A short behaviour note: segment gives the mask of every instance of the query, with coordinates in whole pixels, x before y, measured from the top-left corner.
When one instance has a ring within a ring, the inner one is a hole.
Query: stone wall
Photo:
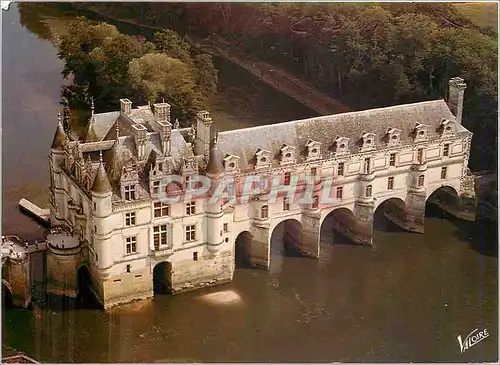
[[[108,278],[103,282],[103,305],[105,309],[109,308],[113,306],[137,300],[152,298],[153,296],[153,278],[151,270],[148,268],[144,268],[139,270],[134,270],[129,273],[125,273],[120,275],[115,275]]]
[[[2,278],[8,282],[12,291],[12,301],[15,306],[26,308],[30,305],[31,301],[30,265],[29,264],[29,260],[14,260],[8,259],[2,266]]]
[[[198,261],[186,260],[172,263],[170,283],[172,293],[178,293],[196,289],[220,283],[229,282],[232,280],[234,271],[234,256],[233,251],[226,250],[221,252],[216,255],[199,256]]]

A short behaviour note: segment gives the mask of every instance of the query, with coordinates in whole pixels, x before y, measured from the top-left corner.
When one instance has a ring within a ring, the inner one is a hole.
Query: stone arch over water
[[[405,201],[398,197],[391,197],[391,198],[384,200],[375,208],[374,212],[373,223],[374,229],[389,231],[393,230],[395,227],[399,227],[400,229],[409,230],[406,226],[408,219],[409,210]]]
[[[154,266],[153,271],[153,292],[154,296],[161,295],[169,294],[171,291],[171,278],[172,266],[170,262],[166,261],[162,261]]]
[[[355,236],[357,221],[353,211],[344,207],[339,208],[336,208],[326,214],[321,224],[320,233],[320,239],[324,242],[334,244],[350,244],[357,243]]]
[[[429,200],[434,200],[446,202],[452,202],[459,199],[459,194],[456,188],[450,185],[441,185],[427,192],[426,202],[429,202]]]
[[[235,267],[251,267],[250,255],[251,251],[251,246],[253,238],[252,234],[248,231],[242,231],[237,235],[235,242],[234,250],[235,260]]]
[[[276,256],[298,256],[298,248],[302,239],[303,231],[301,222],[295,218],[289,218],[282,221],[275,225],[270,232],[269,239],[269,257]]]
[[[77,271],[77,292],[76,303],[77,307],[82,308],[98,308],[100,305],[98,300],[95,296],[93,287],[91,274],[89,269],[87,265],[81,265]]]

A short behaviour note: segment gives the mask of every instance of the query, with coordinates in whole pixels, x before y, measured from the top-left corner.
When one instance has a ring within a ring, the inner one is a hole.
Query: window
[[[165,204],[161,202],[155,202],[154,205],[154,217],[157,218],[167,216],[169,216],[170,212],[170,205]]]
[[[128,185],[124,187],[125,200],[129,201],[134,200],[135,200],[135,185]]]
[[[340,176],[344,176],[344,162],[340,162],[338,165],[337,171],[337,175]]]
[[[96,210],[96,203],[95,202],[93,203],[94,211]]]
[[[190,201],[192,202],[186,203],[186,215],[194,215],[195,213],[195,201]]]
[[[393,190],[394,186],[394,177],[389,177],[388,180],[387,189],[389,190]]]
[[[159,251],[160,247],[160,246],[164,246],[167,245],[167,225],[161,225],[157,226],[153,227],[154,249]]]
[[[186,242],[192,242],[196,240],[196,229],[195,225],[189,225],[185,227],[185,238]]]
[[[366,189],[365,193],[366,197],[371,197],[372,195],[372,187],[373,186],[369,185],[365,187],[367,188]]]
[[[134,212],[130,212],[132,213],[126,213],[125,216],[125,225],[128,226],[132,226],[136,224],[136,213]]]
[[[284,185],[290,185],[291,176],[289,172],[285,172],[287,173],[284,173]]]
[[[418,178],[418,186],[421,187],[424,185],[424,175],[420,175]]]
[[[283,211],[288,211],[290,208],[290,206],[288,197],[284,197],[283,200]]]
[[[389,164],[391,166],[395,166],[396,160],[396,155],[395,153],[391,153],[390,155],[390,159]]]
[[[136,237],[127,237],[126,240],[126,254],[130,254],[137,253]]]
[[[317,174],[317,169],[316,167],[312,167],[311,170],[311,176],[316,176]]]
[[[187,190],[192,189],[192,185],[193,181],[192,182],[191,176],[186,176],[185,181],[185,187]]]
[[[336,191],[336,195],[337,199],[342,199],[343,195],[343,187],[337,187]]]
[[[158,165],[158,169],[159,171],[163,171],[163,163],[159,163]]]
[[[131,272],[131,265],[129,264],[127,265],[126,266],[126,272],[129,273]]]
[[[449,156],[449,144],[445,144],[443,148],[443,156]]]
[[[154,181],[153,184],[153,194],[158,194],[159,190],[160,182],[158,181]]]
[[[447,167],[442,167],[441,172],[441,179],[446,179],[447,173]]]
[[[370,158],[365,158],[364,167],[364,173],[366,174],[370,173]]]
[[[224,223],[223,226],[223,230],[224,232],[228,232],[228,223]]]
[[[314,196],[313,199],[312,207],[313,209],[318,208],[319,204],[319,198],[318,196]]]
[[[193,252],[193,261],[198,261],[198,252]]]
[[[265,205],[263,207],[262,205],[261,212],[261,218],[268,218],[268,207],[269,206]]]
[[[417,155],[417,160],[419,164],[423,163],[423,150],[421,147],[419,150],[418,148]]]

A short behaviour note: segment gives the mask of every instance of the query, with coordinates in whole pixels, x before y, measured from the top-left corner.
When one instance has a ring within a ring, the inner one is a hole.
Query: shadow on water
[[[2,310],[9,310],[14,308],[13,299],[12,300],[12,295],[9,289],[3,283],[2,288]]]
[[[473,222],[459,219],[432,204],[429,203],[426,205],[425,218],[445,219],[450,222],[455,227],[454,234],[459,240],[469,242],[469,247],[482,255],[493,257],[498,257],[498,227],[497,223],[486,220],[481,220]]]
[[[384,209],[377,209],[373,217],[373,229],[379,231],[394,233],[400,233],[404,232],[407,233],[411,233],[401,227],[388,219],[385,215]]]
[[[101,310],[102,308],[99,302],[95,296],[91,288],[91,284],[90,274],[85,266],[79,269],[77,277],[78,283],[78,292],[75,298],[67,296],[51,294],[47,294],[47,308],[55,312],[64,312],[76,310],[87,310],[91,311],[96,310]]]

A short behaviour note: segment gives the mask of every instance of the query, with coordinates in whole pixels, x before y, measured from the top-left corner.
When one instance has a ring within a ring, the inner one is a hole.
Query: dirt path
[[[351,111],[348,107],[339,100],[331,98],[323,93],[315,89],[296,77],[273,65],[259,60],[253,59],[252,56],[241,51],[236,52],[232,51],[221,42],[209,42],[205,40],[199,39],[191,35],[186,35],[186,40],[191,46],[199,49],[207,53],[227,59],[245,69],[257,77],[263,82],[271,86],[302,104],[322,115],[328,115],[341,113]],[[123,19],[114,17],[93,9],[91,11],[103,17],[130,24],[154,30],[162,30],[165,28],[147,25],[132,19]]]
[[[219,56],[229,60],[250,72],[262,81],[293,98],[299,102],[322,115],[336,114],[350,111],[350,109],[338,100],[333,99],[313,88],[297,78],[280,69],[275,66],[260,60],[252,59],[251,56],[240,51],[229,51],[227,47],[221,46],[219,41],[217,45],[213,42],[209,43],[196,38],[196,40],[191,36],[186,36],[186,39],[192,46],[210,54]]]

